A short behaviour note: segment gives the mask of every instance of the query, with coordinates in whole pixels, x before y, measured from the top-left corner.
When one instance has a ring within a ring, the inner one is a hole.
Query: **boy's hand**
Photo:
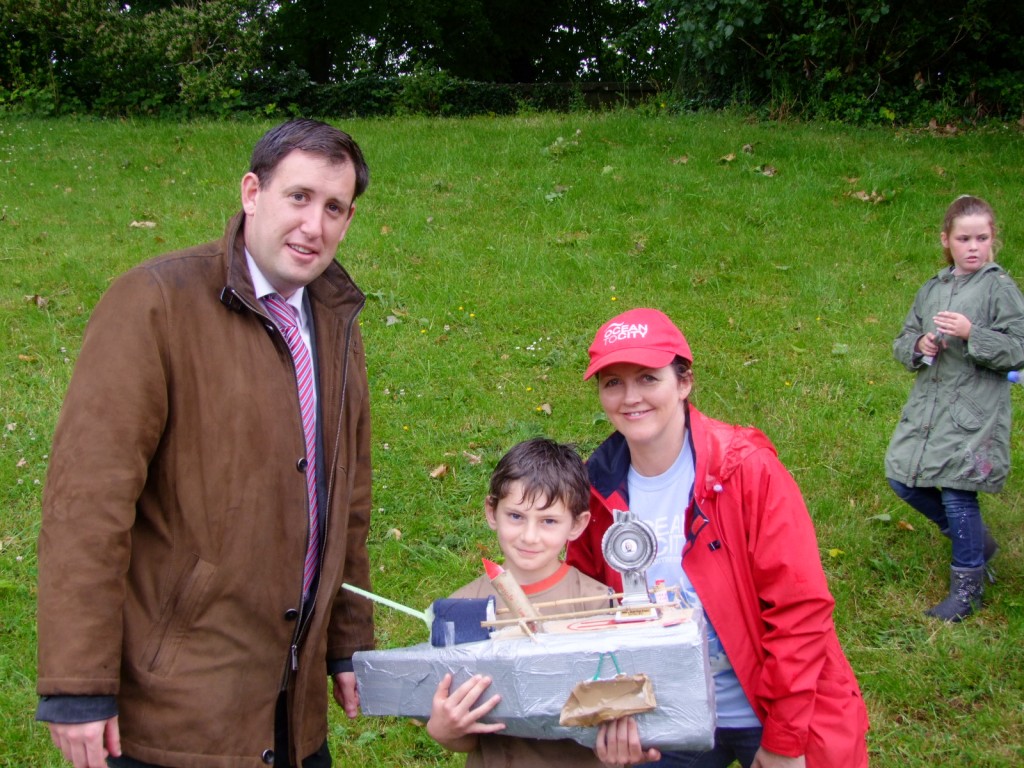
[[[599,760],[609,766],[632,765],[656,761],[662,757],[660,751],[654,748],[645,750],[640,744],[639,733],[635,720],[629,716],[601,724],[599,728],[594,751]]]
[[[479,734],[495,733],[506,728],[504,723],[480,723],[480,718],[490,712],[500,702],[500,695],[495,694],[478,706],[474,706],[492,681],[489,676],[475,675],[464,682],[454,691],[450,691],[452,675],[448,672],[440,681],[433,698],[431,715],[426,727],[430,736],[447,749],[459,752],[469,752],[475,750]]]

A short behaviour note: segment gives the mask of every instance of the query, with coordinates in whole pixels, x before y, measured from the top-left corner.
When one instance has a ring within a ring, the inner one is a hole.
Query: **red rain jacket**
[[[762,748],[789,757],[805,755],[807,768],[860,768],[868,765],[866,748],[867,712],[855,676],[841,649],[833,622],[833,602],[822,567],[814,528],[797,484],[778,459],[773,444],[755,428],[733,426],[711,419],[687,403],[696,470],[693,498],[686,511],[687,542],[681,554],[683,567],[721,641],[747,697],[763,725]],[[600,541],[612,521],[612,509],[628,510],[627,473],[630,461],[628,445],[621,434],[615,433],[587,460],[591,483],[591,522],[580,538],[568,546],[568,563],[620,591],[622,577],[604,561]]]

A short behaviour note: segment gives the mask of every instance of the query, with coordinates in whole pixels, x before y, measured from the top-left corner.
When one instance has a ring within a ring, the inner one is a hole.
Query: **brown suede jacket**
[[[371,505],[370,422],[366,360],[357,318],[366,298],[336,261],[306,289],[314,320],[321,431],[321,572],[313,609],[302,614],[302,576],[307,527],[305,478],[297,463],[305,454],[293,365],[286,344],[256,300],[244,255],[241,213],[230,221],[222,240],[152,259],[117,278],[96,307],[88,325],[55,434],[45,491],[39,549],[39,666],[37,691],[41,695],[116,696],[123,751],[141,761],[191,768],[262,767],[274,745],[274,711],[279,692],[287,689],[294,760],[315,751],[327,737],[327,660],[345,659],[373,645],[372,603],[339,587],[344,581],[369,588],[366,542]]]

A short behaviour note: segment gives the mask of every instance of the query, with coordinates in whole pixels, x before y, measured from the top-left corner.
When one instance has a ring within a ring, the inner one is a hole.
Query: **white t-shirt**
[[[679,586],[684,601],[695,608],[701,605],[696,592],[683,571],[681,554],[685,543],[685,513],[692,497],[695,478],[694,457],[691,438],[687,430],[682,449],[672,466],[663,474],[651,477],[640,475],[630,466],[627,479],[630,510],[653,529],[657,539],[657,554],[654,562],[648,569],[646,575],[649,587],[662,578],[668,587]],[[717,727],[736,728],[756,727],[762,725],[750,705],[714,628],[708,619],[709,660],[715,683]]]

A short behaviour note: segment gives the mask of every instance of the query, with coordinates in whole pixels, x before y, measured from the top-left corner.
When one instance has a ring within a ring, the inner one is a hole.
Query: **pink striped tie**
[[[309,521],[309,535],[303,575],[303,597],[307,598],[317,568],[319,535],[319,526],[316,481],[316,412],[314,396],[313,367],[310,353],[303,340],[298,325],[297,310],[276,293],[263,297],[263,301],[275,323],[282,332],[290,351],[294,363],[306,450],[306,475]]]

